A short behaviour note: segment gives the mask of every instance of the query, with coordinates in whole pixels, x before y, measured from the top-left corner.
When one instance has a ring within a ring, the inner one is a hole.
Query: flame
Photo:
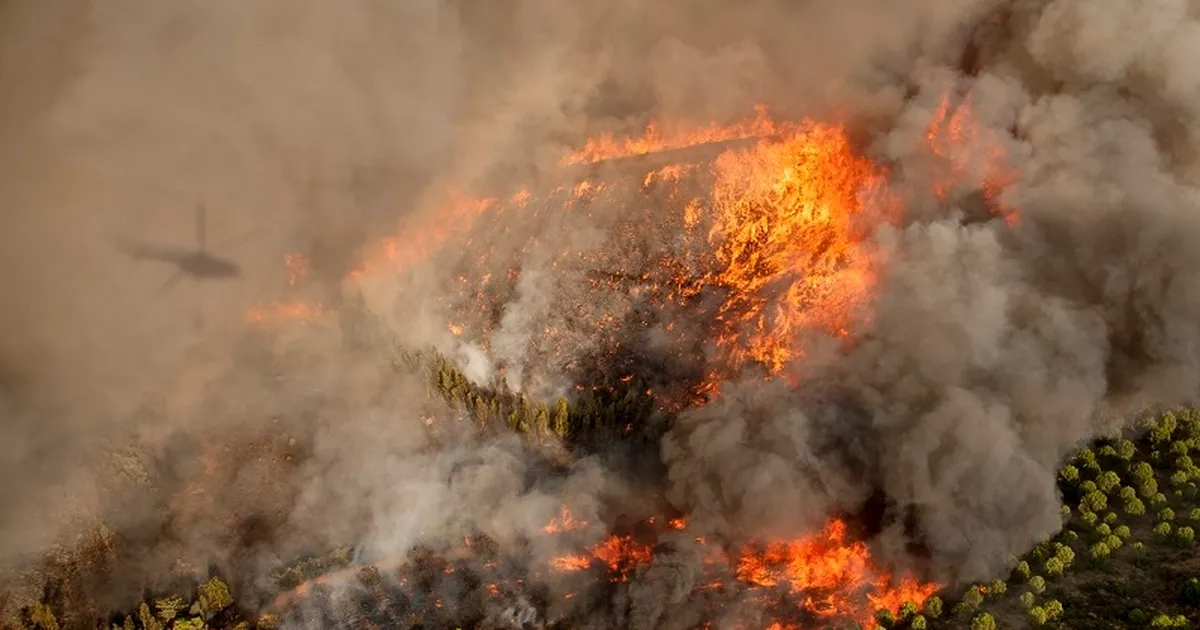
[[[550,534],[576,530],[587,526],[586,522],[576,518],[567,506],[563,505],[561,509],[559,517],[553,519],[543,527],[543,531]]]
[[[714,122],[700,128],[681,128],[665,126],[658,122],[648,124],[643,134],[635,137],[619,138],[607,133],[586,141],[583,148],[565,156],[560,163],[565,166],[598,162],[604,160],[641,155],[704,144],[734,140],[768,137],[785,132],[789,126],[777,122],[770,116],[766,106],[756,106],[754,116],[726,126]]]
[[[933,185],[933,192],[940,199],[946,200],[957,187],[970,184],[972,173],[977,178],[985,201],[992,213],[1001,217],[1010,225],[1015,225],[1020,217],[1017,209],[1004,203],[1001,194],[1017,182],[1016,170],[1012,166],[1005,146],[997,132],[980,124],[973,116],[970,95],[965,96],[956,105],[951,94],[946,94],[942,98],[925,132],[926,147],[931,155],[938,159],[937,177]]]
[[[852,620],[867,624],[880,609],[895,613],[908,602],[921,606],[940,586],[905,575],[898,578],[875,564],[865,543],[848,539],[845,522],[832,519],[822,531],[805,538],[747,545],[732,553],[711,546],[704,537],[696,537],[697,543],[706,548],[706,564],[729,567],[736,581],[752,590],[784,590],[796,599],[804,610],[820,618]],[[653,564],[653,546],[626,534],[614,534],[589,547],[586,552],[565,554],[552,559],[548,566],[556,572],[578,572],[588,570],[600,563],[607,567],[610,581],[627,582],[638,567]],[[686,528],[686,518],[668,520],[668,528],[678,530]],[[542,531],[558,533],[562,531],[554,519]],[[708,584],[705,588],[715,589],[726,588],[719,579]],[[793,630],[794,626],[779,623],[772,626],[781,630]],[[565,506],[562,513],[570,514]]]
[[[894,584],[890,574],[873,566],[868,549],[864,543],[847,541],[845,523],[833,519],[819,535],[795,541],[771,543],[760,547],[744,549],[737,559],[736,572],[738,580],[756,586],[774,588],[784,584],[789,591],[805,597],[804,607],[817,615],[847,617],[864,623],[869,622],[877,610],[897,611],[906,602],[921,604],[937,590],[937,585],[919,582],[906,576]],[[864,594],[869,605],[865,611],[858,602]]]
[[[780,142],[762,142],[749,149],[727,151],[715,161],[716,182],[711,193],[712,211],[717,217],[709,236],[723,269],[711,279],[717,284],[732,289],[721,312],[728,329],[719,342],[731,353],[734,366],[756,360],[774,373],[799,357],[799,334],[819,328],[832,332],[845,330],[854,311],[868,295],[874,277],[863,247],[864,228],[857,222],[865,208],[864,191],[883,189],[885,173],[870,161],[857,155],[843,127],[808,123],[800,130]]]

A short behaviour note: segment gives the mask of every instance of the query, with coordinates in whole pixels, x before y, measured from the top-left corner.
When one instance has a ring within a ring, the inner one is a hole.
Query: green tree
[[[1056,546],[1055,555],[1062,563],[1064,567],[1069,567],[1073,562],[1075,558],[1075,553],[1070,546],[1060,544]]]
[[[1140,461],[1135,463],[1131,471],[1131,479],[1137,484],[1142,484],[1153,479],[1154,477],[1154,471],[1152,466],[1148,462]]]
[[[990,614],[985,612],[981,612],[972,619],[970,628],[973,630],[996,630],[996,622]]]
[[[875,613],[875,618],[878,625],[886,629],[894,628],[896,623],[895,617],[891,611],[887,610],[880,610]]]
[[[1099,561],[1107,559],[1111,552],[1111,550],[1104,542],[1099,542],[1091,546],[1090,552],[1093,559]]]
[[[30,619],[38,630],[59,630],[60,626],[50,607],[40,602],[35,602],[29,610]]]
[[[917,604],[911,601],[907,601],[899,608],[899,618],[903,620],[909,619],[917,615],[919,610]]]
[[[1029,583],[1032,590],[1035,594],[1040,594],[1044,592],[1046,588],[1046,583],[1044,578],[1038,575],[1035,575],[1030,578]]]
[[[1027,561],[1021,560],[1023,561],[1018,562],[1014,570],[1017,576],[1018,576],[1024,581],[1026,581],[1032,576],[1030,567]]]
[[[1180,542],[1186,545],[1191,545],[1194,541],[1194,529],[1189,526],[1178,527],[1176,531],[1176,536]]]
[[[939,618],[943,611],[943,602],[941,598],[935,595],[928,598],[924,603],[922,609],[923,614],[931,618]]]
[[[1166,538],[1168,536],[1172,533],[1172,528],[1170,522],[1159,522],[1154,527],[1152,531],[1155,536]]]
[[[1131,536],[1131,532],[1129,527],[1125,525],[1117,526],[1113,531],[1114,535],[1122,539],[1127,539]]]
[[[1052,557],[1045,562],[1045,569],[1048,576],[1055,577],[1060,577],[1063,573],[1065,568],[1061,560],[1056,557]]]
[[[1193,577],[1185,581],[1181,589],[1180,596],[1180,600],[1183,604],[1191,606],[1200,606],[1200,579]]]
[[[909,628],[912,630],[927,630],[928,626],[928,623],[926,619],[923,615],[917,614],[909,621]]]
[[[1136,491],[1133,487],[1129,486],[1123,486],[1118,493],[1119,498],[1127,502],[1133,500],[1137,498]]]
[[[1040,626],[1046,624],[1048,620],[1048,615],[1044,608],[1040,606],[1034,606],[1029,608],[1027,613],[1030,620],[1035,626]]]
[[[1125,502],[1124,511],[1128,514],[1134,516],[1140,516],[1145,514],[1146,508],[1143,502],[1139,499],[1132,499],[1134,500]]]
[[[978,608],[982,604],[984,599],[982,589],[977,586],[971,586],[966,591],[963,596],[961,601],[973,610]]]
[[[1102,523],[1096,526],[1096,533],[1102,537],[1111,534],[1111,529],[1108,524]]]
[[[1064,611],[1063,606],[1058,600],[1052,599],[1047,601],[1046,601],[1043,607],[1047,614],[1048,619],[1051,620],[1057,619],[1061,617]]]
[[[205,620],[210,619],[234,603],[229,587],[223,581],[216,577],[212,577],[198,587],[198,598],[191,611],[192,615],[199,615]]]
[[[1005,581],[998,579],[991,582],[988,587],[988,594],[995,597],[1003,596],[1007,590],[1007,585]]]
[[[1134,443],[1130,440],[1122,438],[1116,444],[1115,449],[1118,457],[1124,460],[1129,460],[1134,456],[1136,449]]]
[[[1168,507],[1163,509],[1159,511],[1158,516],[1159,521],[1173,521],[1175,517],[1175,513],[1172,509]]]
[[[1124,543],[1122,539],[1115,535],[1108,535],[1101,541],[1113,552],[1121,548]]]
[[[569,417],[568,404],[566,399],[561,397],[556,400],[551,425],[553,432],[561,438],[566,438],[569,425]]]
[[[1107,506],[1107,498],[1105,494],[1097,490],[1088,493],[1083,498],[1080,505],[1081,509],[1085,507],[1088,511],[1097,512],[1104,510]]]
[[[533,424],[534,434],[539,440],[548,437],[550,433],[550,421],[549,410],[545,404],[538,404],[535,410]]]
[[[1105,471],[1098,476],[1096,480],[1096,485],[1101,492],[1108,493],[1112,492],[1120,487],[1121,481],[1118,475],[1112,471]]]
[[[1075,466],[1067,464],[1060,471],[1060,477],[1069,484],[1074,484],[1078,482],[1080,478],[1079,470]]]
[[[1026,609],[1032,608],[1036,601],[1036,597],[1033,592],[1025,591],[1018,598],[1018,600],[1022,606]]]

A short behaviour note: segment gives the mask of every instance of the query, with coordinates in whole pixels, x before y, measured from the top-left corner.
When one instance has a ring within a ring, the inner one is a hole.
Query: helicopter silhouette
[[[195,250],[175,246],[141,242],[125,243],[123,247],[127,255],[136,260],[147,260],[168,263],[177,267],[175,272],[164,284],[160,290],[169,289],[185,277],[196,281],[233,279],[241,276],[241,267],[234,261],[213,255],[208,249],[206,227],[206,209],[204,204],[198,204],[196,208],[196,222],[197,246]]]

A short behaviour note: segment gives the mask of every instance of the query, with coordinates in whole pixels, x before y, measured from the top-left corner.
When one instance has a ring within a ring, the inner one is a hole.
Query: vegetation
[[[1138,433],[1102,440],[1083,450],[1060,469],[1060,485],[1065,499],[1063,530],[1019,559],[1014,558],[1010,574],[994,581],[930,598],[921,607],[909,602],[898,611],[880,611],[876,627],[903,629],[970,628],[974,630],[1027,627],[1064,628],[1187,628],[1200,624],[1200,557],[1195,554],[1195,528],[1200,526],[1200,469],[1191,458],[1200,451],[1200,411],[1180,410],[1164,413],[1138,429]],[[499,389],[478,388],[438,355],[411,353],[396,357],[394,369],[424,374],[430,386],[458,409],[469,414],[483,430],[515,430],[531,441],[549,444],[563,442],[578,449],[609,440],[653,440],[668,420],[650,397],[617,387],[589,392],[575,401],[532,402]],[[135,609],[89,626],[68,610],[72,601],[53,589],[21,610],[20,628],[48,630],[71,627],[135,630],[230,628],[276,628],[277,618],[252,612],[256,605],[239,606],[227,583],[215,575],[183,593],[151,595]],[[282,592],[308,579],[350,565],[350,550],[339,549],[319,558],[308,558],[279,569],[272,578]],[[91,540],[88,558],[119,554],[110,537]]]

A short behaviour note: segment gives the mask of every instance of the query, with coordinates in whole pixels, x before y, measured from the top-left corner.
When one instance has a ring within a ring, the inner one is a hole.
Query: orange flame
[[[938,585],[921,581],[906,575],[897,580],[887,571],[875,565],[865,543],[848,540],[845,523],[833,519],[821,532],[801,539],[745,546],[730,556],[716,548],[710,548],[705,555],[709,564],[721,563],[732,568],[735,579],[746,586],[759,589],[784,589],[798,599],[804,609],[820,617],[848,619],[866,623],[881,609],[896,613],[905,603],[911,602],[919,606],[939,589]],[[562,555],[551,560],[550,568],[563,572],[577,572],[589,569],[598,560],[608,567],[610,579],[616,582],[628,581],[637,567],[652,564],[654,560],[652,547],[627,535],[611,535],[582,553]],[[686,525],[684,519],[674,519],[668,523],[671,529],[682,529]],[[706,588],[722,588],[718,580]],[[698,544],[707,545],[704,538],[696,538]],[[777,623],[780,629],[791,627]]]
[[[846,328],[855,308],[864,301],[872,283],[872,273],[862,245],[864,230],[858,221],[865,208],[863,192],[882,188],[885,174],[870,161],[857,155],[843,128],[811,123],[779,142],[763,142],[744,150],[730,150],[719,157],[714,166],[717,178],[711,194],[712,210],[716,218],[710,236],[723,269],[712,280],[732,290],[722,310],[728,324],[726,335],[719,341],[731,353],[734,366],[753,360],[776,372],[797,358],[799,335],[819,328],[835,333]]]
[[[567,155],[560,162],[564,166],[597,162],[610,159],[641,155],[709,143],[743,139],[768,137],[786,132],[790,126],[776,122],[770,117],[765,106],[758,106],[754,117],[728,125],[713,123],[701,128],[679,128],[665,127],[659,122],[650,122],[642,135],[635,137],[618,138],[611,134],[606,134],[587,140],[583,148]]]

